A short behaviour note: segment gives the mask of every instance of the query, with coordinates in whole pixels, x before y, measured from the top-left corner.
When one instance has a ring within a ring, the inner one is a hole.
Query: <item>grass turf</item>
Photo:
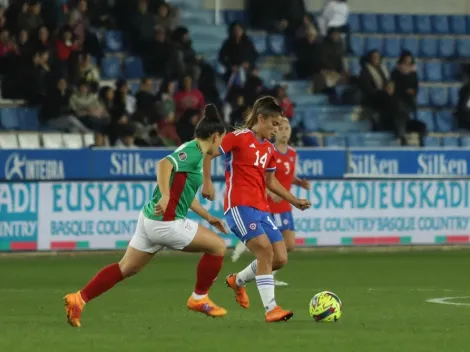
[[[199,257],[194,255],[163,255],[158,257],[140,274],[119,285],[87,306],[82,317],[83,328],[73,329],[65,323],[62,297],[65,293],[77,290],[102,266],[119,259],[116,255],[96,255],[76,257],[0,257],[0,346],[3,351],[160,351],[304,351],[308,350],[353,351],[470,351],[469,307],[428,303],[425,299],[454,296],[470,296],[469,277],[470,251],[447,252],[369,253],[296,253],[291,255],[289,265],[279,273],[279,278],[290,283],[290,287],[277,289],[277,300],[283,307],[294,309],[295,317],[289,323],[265,324],[263,310],[255,285],[250,283],[248,289],[251,299],[251,309],[244,310],[236,304],[230,291],[225,287],[223,277],[249,263],[252,255],[248,254],[234,264],[227,258],[222,272],[211,293],[211,299],[228,309],[230,315],[221,319],[213,319],[186,310],[185,303],[193,288],[196,265]],[[342,320],[335,324],[313,323],[308,314],[308,302],[315,293],[326,289],[337,293],[343,301],[344,308]],[[470,304],[470,297],[454,301]]]

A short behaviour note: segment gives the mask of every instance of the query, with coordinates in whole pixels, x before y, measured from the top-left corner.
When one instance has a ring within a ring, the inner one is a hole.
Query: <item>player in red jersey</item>
[[[292,185],[296,185],[305,189],[309,189],[311,184],[306,180],[300,179],[295,176],[295,171],[297,156],[296,151],[288,145],[291,135],[291,128],[288,118],[283,118],[277,134],[275,138],[275,145],[274,156],[276,163],[276,168],[275,177],[287,190],[291,189]],[[283,236],[286,246],[288,252],[292,251],[295,246],[295,225],[292,213],[292,207],[289,203],[268,190],[268,204],[276,225],[280,230]],[[234,262],[238,260],[242,253],[246,251],[246,247],[243,242],[239,242],[236,247],[231,258]],[[288,284],[282,281],[275,280],[275,286],[287,286]]]
[[[287,251],[282,235],[269,212],[266,189],[300,209],[306,209],[311,206],[309,201],[297,198],[284,188],[274,176],[276,165],[274,145],[268,141],[276,135],[282,119],[282,109],[272,97],[262,97],[255,102],[252,112],[246,121],[245,128],[228,134],[223,139],[218,153],[213,153],[212,158],[223,154],[226,159],[226,170],[225,175],[227,188],[224,203],[224,210],[229,227],[257,258],[246,268],[237,274],[232,274],[227,277],[226,282],[235,292],[237,302],[244,308],[249,308],[249,300],[245,287],[246,283],[256,279],[257,286],[266,312],[264,319],[268,322],[288,321],[293,315],[292,311],[282,309],[276,304],[274,291],[274,279],[271,271],[281,269],[287,263]],[[210,178],[210,158],[206,158],[204,164],[204,177],[203,196],[209,199],[214,199],[214,193]]]

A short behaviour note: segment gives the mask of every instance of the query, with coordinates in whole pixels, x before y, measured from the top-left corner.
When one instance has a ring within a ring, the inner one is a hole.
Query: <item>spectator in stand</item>
[[[114,107],[119,115],[120,116],[125,116],[130,119],[132,118],[135,112],[136,108],[136,101],[135,97],[130,94],[130,90],[128,85],[125,80],[117,80],[116,85],[114,96]]]
[[[316,93],[329,92],[338,84],[347,80],[347,73],[344,66],[345,52],[341,40],[341,33],[335,28],[330,28],[327,36],[319,47],[318,50],[318,66],[319,72],[314,75],[314,90]]]
[[[182,79],[181,85],[181,89],[174,95],[175,108],[176,120],[178,121],[181,116],[185,114],[186,110],[190,109],[203,111],[205,106],[205,102],[204,97],[201,92],[198,88],[193,87],[193,82],[191,76],[187,75]]]
[[[92,91],[96,92],[98,89],[100,78],[100,73],[97,67],[93,64],[92,60],[92,56],[88,53],[83,53],[80,55],[79,72],[79,80],[84,80],[88,82]]]
[[[113,88],[109,86],[105,86],[100,89],[99,94],[99,99],[101,104],[110,118],[109,133],[109,139],[110,145],[114,145],[120,134],[124,126],[129,125],[129,120],[126,115],[122,115],[122,111],[118,111],[115,105],[115,92]]]
[[[363,95],[362,104],[376,110],[380,110],[376,99],[379,92],[383,91],[390,78],[387,68],[382,63],[382,58],[380,52],[377,50],[372,50],[361,60],[362,68],[359,76],[358,83]]]
[[[176,130],[180,139],[182,143],[190,141],[194,138],[195,128],[200,118],[201,110],[189,108],[183,114],[176,123]]]
[[[153,93],[153,83],[151,79],[147,78],[142,78],[139,90],[135,95],[136,103],[136,109],[134,119],[142,124],[146,124],[153,123],[157,120],[156,113],[156,97]]]
[[[46,97],[40,111],[40,120],[43,125],[56,129],[63,132],[82,133],[87,133],[91,131],[76,117],[74,116],[70,106],[70,98],[73,92],[69,88],[66,79],[63,78],[58,80],[56,87],[47,93]]]
[[[138,5],[137,12],[132,16],[130,37],[136,51],[143,54],[145,51],[148,44],[154,40],[156,21],[155,16],[148,12],[148,5],[147,0],[139,0]]]
[[[125,125],[120,132],[120,135],[114,146],[118,148],[138,148],[135,144],[135,138],[136,130],[134,126],[130,125]]]
[[[408,51],[404,51],[401,55],[397,62],[397,64],[391,75],[391,79],[395,84],[395,92],[410,113],[415,114],[417,108],[416,99],[419,85],[418,82],[418,76],[416,70],[416,64],[412,53]]]
[[[252,106],[256,100],[267,93],[264,84],[263,80],[259,76],[259,72],[256,68],[251,71],[247,77],[247,79],[243,88],[244,96],[244,100],[246,104]]]
[[[146,49],[143,58],[145,71],[149,76],[166,79],[166,78],[173,79],[178,77],[177,53],[173,43],[167,40],[165,32],[162,28],[157,28],[154,35],[154,39]]]
[[[81,81],[78,86],[78,90],[74,93],[72,95],[70,99],[70,105],[71,109],[78,118],[86,127],[95,132],[95,140],[97,137],[101,141],[108,132],[110,122],[110,118],[107,113],[106,109],[100,103],[96,94],[91,94],[87,81]]]
[[[4,11],[4,7],[0,6],[0,33],[3,30],[7,28],[7,23]]]
[[[28,61],[32,58],[34,51],[34,47],[31,42],[29,38],[29,33],[26,29],[21,29],[17,37],[17,47],[19,54],[24,61]]]
[[[243,125],[244,122],[247,115],[248,107],[245,103],[245,99],[243,95],[244,94],[236,94],[232,102],[231,106],[231,110],[229,116],[229,124],[234,128],[236,128]]]
[[[456,110],[457,126],[462,129],[470,130],[470,82],[467,77],[466,83],[464,83],[459,92],[459,99],[458,104]]]
[[[44,22],[41,16],[41,2],[37,0],[38,1],[33,1],[29,3],[25,2],[22,7],[22,10],[18,17],[16,25],[20,28],[23,28],[29,31],[31,34],[36,32],[38,28],[44,24]]]
[[[76,60],[74,56],[75,54],[78,55],[79,44],[76,38],[75,38],[71,27],[67,25],[60,30],[58,39],[56,41],[56,50],[58,62],[58,69],[61,76],[69,77],[75,70],[76,65],[75,64]]]
[[[53,78],[51,75],[51,68],[49,65],[49,51],[44,51],[42,52],[37,52],[27,66],[22,69],[24,75],[22,81],[24,96],[24,98],[30,105],[37,106],[41,105],[46,96],[49,85]]]
[[[284,113],[284,116],[288,118],[288,119],[292,119],[294,114],[294,105],[290,98],[287,96],[286,87],[281,85],[278,85],[275,89],[275,96]]]
[[[173,97],[175,90],[175,82],[173,81],[166,80],[161,85],[159,93],[157,95],[157,104],[158,126],[157,125],[158,134],[165,146],[173,146],[180,145],[181,141],[177,133],[175,125],[175,105]]]
[[[188,29],[185,27],[179,27],[175,29],[172,35],[172,42],[175,43],[178,56],[178,60],[180,68],[181,76],[186,74],[190,75],[195,82],[199,79],[201,70],[199,66],[195,51],[192,47],[192,43],[190,38]]]
[[[201,59],[200,64],[201,73],[198,82],[198,88],[202,93],[207,104],[211,103],[215,105],[218,109],[220,111],[222,107],[222,103],[216,82],[218,77],[216,72],[212,65],[205,61]]]
[[[6,54],[12,51],[13,47],[12,43],[12,39],[10,38],[10,34],[9,30],[5,29],[3,29],[0,33],[0,58],[6,56]]]
[[[240,70],[247,72],[254,67],[258,54],[250,38],[245,33],[244,27],[238,22],[233,22],[229,28],[229,37],[225,40],[219,53],[219,60],[226,69],[225,77],[227,81],[233,73]]]
[[[297,30],[295,34],[295,38],[297,42],[302,40],[303,39],[307,38],[307,37],[310,33],[314,33],[315,37],[317,36],[317,29],[314,23],[314,19],[312,15],[307,13],[303,17],[302,23],[301,24]]]
[[[90,15],[90,24],[95,27],[101,28],[103,27],[107,29],[116,29],[116,23],[115,19],[112,15],[114,10],[111,1],[105,0],[89,0],[88,4]]]
[[[349,6],[346,0],[331,0],[326,3],[321,15],[318,19],[319,26],[321,31],[323,35],[327,34],[330,28],[335,28],[346,36],[346,46],[349,50],[349,38],[350,32],[348,23],[349,13],[350,13]]]
[[[170,35],[176,28],[179,24],[179,12],[171,8],[169,4],[162,2],[159,6],[155,21],[156,26],[160,27],[164,29],[167,35]]]
[[[45,26],[41,26],[38,31],[37,36],[35,43],[35,49],[38,51],[46,50],[50,49],[51,44],[50,41],[50,34],[48,28]]]
[[[317,34],[316,30],[312,29],[305,33],[305,37],[301,39],[297,42],[296,49],[296,55],[297,59],[295,65],[297,76],[301,79],[311,79],[316,73],[317,75],[320,71],[318,56],[320,46],[322,45],[317,42]]]

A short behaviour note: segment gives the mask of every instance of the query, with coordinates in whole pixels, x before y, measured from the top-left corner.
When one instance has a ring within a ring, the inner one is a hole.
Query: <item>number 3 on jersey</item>
[[[256,160],[254,164],[255,166],[259,166],[261,164],[264,169],[266,167],[267,157],[267,153],[263,154],[260,158],[260,153],[258,149],[255,154],[256,156]]]

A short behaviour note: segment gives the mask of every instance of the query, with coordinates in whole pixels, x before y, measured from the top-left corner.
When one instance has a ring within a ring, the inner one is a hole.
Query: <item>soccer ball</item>
[[[342,303],[339,297],[335,294],[326,290],[315,295],[310,302],[309,307],[309,313],[312,318],[317,322],[335,322],[341,318],[342,312]]]

